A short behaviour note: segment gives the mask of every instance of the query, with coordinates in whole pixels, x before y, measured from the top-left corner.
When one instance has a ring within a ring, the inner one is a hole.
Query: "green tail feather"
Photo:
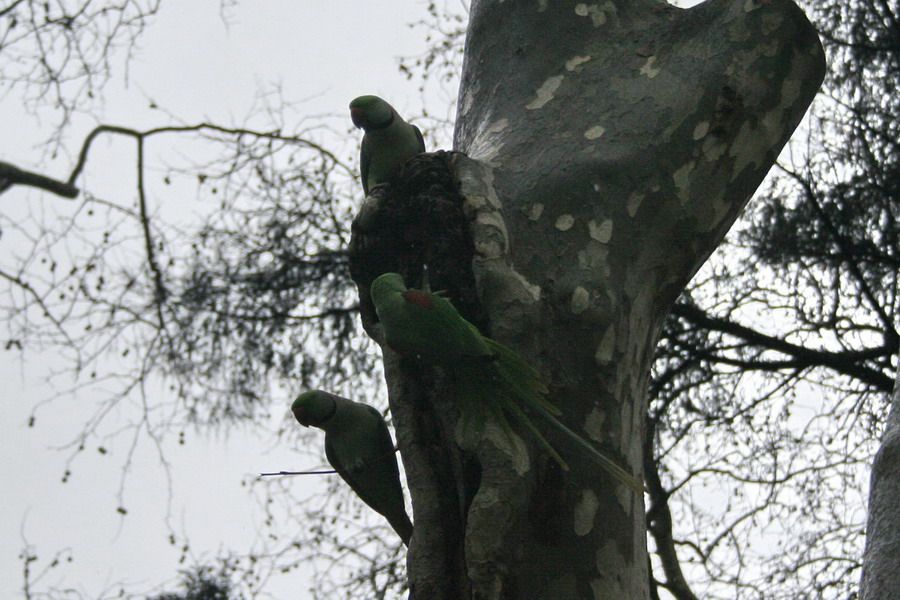
[[[512,397],[521,400],[526,406],[537,404],[553,415],[561,415],[561,411],[547,399],[549,391],[537,371],[514,351],[491,339],[485,338],[488,346],[497,358],[494,362],[497,374],[505,388],[509,389]]]
[[[521,408],[535,405],[552,414],[559,414],[559,409],[546,399],[547,389],[537,372],[513,351],[492,340],[484,338],[495,356],[494,360],[477,359],[457,363],[453,369],[455,397],[460,404],[461,428],[465,439],[472,441],[481,438],[484,423],[490,420],[496,423],[507,436],[511,444],[515,445],[514,432],[510,421],[516,422],[531,433],[550,456],[565,470],[569,470],[569,466]]]
[[[495,421],[508,436],[512,434],[508,421],[496,399],[496,386],[492,385],[491,379],[483,362],[478,363],[465,361],[456,365],[452,371],[453,383],[453,394],[459,404],[460,417],[462,434],[467,443],[472,444],[482,437],[485,423]]]
[[[603,454],[581,436],[567,427],[557,418],[562,414],[560,409],[548,400],[547,395],[549,391],[537,371],[514,351],[489,338],[484,339],[497,358],[495,362],[497,373],[502,381],[501,388],[508,392],[504,408],[536,436],[540,443],[564,469],[568,469],[565,462],[535,426],[522,408],[534,410],[588,453],[594,461],[616,479],[626,485],[637,493],[642,494],[644,489],[641,481],[614,461]]]
[[[514,434],[510,419],[530,432],[549,455],[565,470],[570,470],[567,463],[533,423],[526,411],[534,411],[587,452],[591,459],[605,470],[613,477],[640,495],[644,490],[642,482],[579,435],[564,425],[558,418],[563,413],[548,398],[548,388],[543,382],[538,372],[514,351],[488,338],[484,338],[495,358],[489,362],[481,358],[470,361],[463,360],[453,366],[454,394],[460,404],[461,424],[464,438],[471,441],[481,438],[484,424],[489,421],[496,422],[511,439]]]
[[[565,461],[536,427],[531,420],[513,400],[505,396],[501,396],[501,400],[506,410],[516,416],[517,420],[527,429],[532,432],[546,452],[559,464],[562,469],[568,471],[569,467]]]
[[[535,404],[534,409],[549,422],[559,430],[566,434],[568,438],[587,451],[591,458],[617,480],[630,488],[640,495],[645,491],[641,481],[614,461],[603,454],[581,436],[567,427],[554,416],[541,407]]]

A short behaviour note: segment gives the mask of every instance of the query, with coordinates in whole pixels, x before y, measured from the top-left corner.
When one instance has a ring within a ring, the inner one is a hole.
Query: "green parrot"
[[[365,130],[361,146],[360,158],[361,180],[366,196],[378,184],[386,183],[410,158],[425,151],[425,144],[419,129],[403,120],[390,104],[377,96],[366,95],[355,98],[350,104],[351,119],[354,125]]]
[[[512,434],[509,418],[531,432],[546,451],[566,470],[568,465],[535,426],[526,412],[537,413],[579,447],[612,476],[638,493],[643,493],[643,483],[557,419],[562,412],[547,399],[548,389],[541,379],[539,373],[514,351],[481,334],[475,326],[464,319],[448,300],[436,294],[407,288],[400,274],[386,272],[375,279],[370,289],[377,316],[382,325],[385,343],[400,354],[417,356],[423,362],[439,366],[447,371],[454,386],[453,392],[460,405],[461,432],[464,439],[473,440],[480,438],[483,424],[493,419],[508,435]]]
[[[311,425],[325,431],[325,451],[327,460],[342,478],[367,505],[386,518],[405,544],[409,544],[413,527],[405,509],[394,445],[381,413],[371,406],[318,390],[302,393],[292,404],[292,413],[300,424],[307,427]]]

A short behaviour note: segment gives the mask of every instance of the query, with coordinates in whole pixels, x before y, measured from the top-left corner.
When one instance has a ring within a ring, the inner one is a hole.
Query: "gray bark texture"
[[[860,591],[860,600],[879,600],[900,597],[900,369],[898,369],[890,411],[880,447],[874,459],[870,478],[869,510]]]
[[[422,251],[433,289],[445,289],[463,313],[492,337],[516,349],[541,371],[568,425],[636,475],[641,475],[647,382],[660,326],[672,302],[721,240],[774,161],[808,107],[824,76],[824,55],[815,32],[803,14],[790,0],[713,0],[687,11],[651,0],[603,0],[599,2],[474,0],[471,5],[453,153],[443,155],[453,173],[471,243],[468,279],[440,266],[434,246]],[[422,368],[384,349],[390,401],[413,502],[414,530],[408,561],[412,594],[419,600],[646,599],[650,597],[644,499],[610,477],[552,431],[544,431],[572,468],[565,473],[533,445],[530,436],[513,445],[490,428],[477,448],[460,448],[453,433],[457,415],[439,371]],[[378,329],[366,304],[366,279],[388,267],[414,276],[407,260],[356,267],[366,329],[378,340]],[[391,253],[358,235],[356,252],[370,262]],[[391,218],[395,231],[408,231],[401,209]],[[377,214],[382,199],[368,199],[367,215]],[[432,189],[432,199],[446,199],[451,192]]]

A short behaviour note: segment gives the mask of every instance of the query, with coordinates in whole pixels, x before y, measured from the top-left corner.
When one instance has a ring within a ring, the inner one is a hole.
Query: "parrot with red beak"
[[[381,98],[371,95],[356,97],[350,104],[351,119],[354,125],[365,130],[361,146],[360,157],[361,181],[366,196],[376,186],[388,182],[394,175],[410,158],[425,151],[425,145],[420,129],[404,121],[391,105]]]
[[[372,406],[319,390],[314,390],[301,394],[293,403],[291,409],[294,416],[301,425],[317,427],[325,432],[325,452],[328,462],[364,503],[386,518],[407,547],[414,528],[406,512],[394,446],[386,424],[380,412]]]

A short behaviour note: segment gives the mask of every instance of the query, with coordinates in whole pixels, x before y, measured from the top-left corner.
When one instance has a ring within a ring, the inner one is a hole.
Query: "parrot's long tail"
[[[483,438],[485,425],[491,423],[496,424],[506,436],[512,446],[517,444],[517,438],[510,421],[515,422],[532,433],[545,449],[564,469],[568,470],[568,466],[519,406],[530,399],[546,404],[549,410],[556,409],[545,400],[541,390],[543,386],[538,379],[534,379],[540,387],[534,388],[534,383],[522,378],[511,379],[505,376],[499,359],[485,360],[485,356],[474,360],[462,360],[452,366],[453,394],[459,405],[461,435],[465,444],[475,444]]]
[[[591,458],[614,478],[630,488],[640,495],[645,491],[642,482],[612,459],[603,454],[581,436],[570,429],[555,417],[540,406],[532,406],[546,421],[565,434],[567,438],[586,451]]]
[[[564,470],[568,471],[569,467],[566,462],[535,425],[524,411],[520,407],[515,399],[502,395],[501,398],[502,406],[506,412],[514,416],[515,420],[532,433],[545,450],[560,466]]]
[[[601,467],[617,480],[626,485],[639,494],[643,494],[643,486],[641,481],[613,460],[603,454],[589,442],[563,424],[558,418],[561,414],[560,410],[547,399],[548,389],[542,381],[538,372],[514,351],[491,339],[484,338],[488,345],[497,358],[495,362],[498,375],[502,382],[500,387],[505,393],[499,395],[505,411],[512,414],[516,420],[532,432],[549,453],[565,469],[569,469],[565,462],[534,425],[523,409],[536,412],[548,422],[583,450]]]

